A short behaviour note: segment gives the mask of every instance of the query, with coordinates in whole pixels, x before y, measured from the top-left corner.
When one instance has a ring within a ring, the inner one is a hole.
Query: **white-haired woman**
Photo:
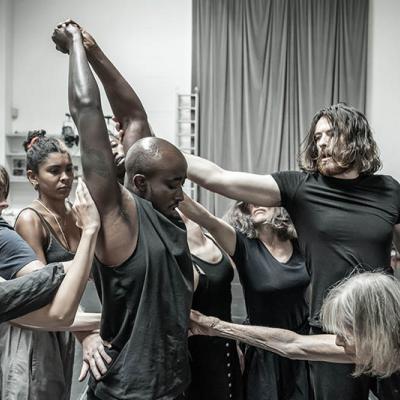
[[[265,327],[238,325],[224,322],[212,317],[206,317],[192,310],[192,333],[212,335],[236,339],[254,346],[260,347],[291,359],[349,363],[356,363],[354,375],[368,374],[383,377],[387,377],[396,372],[400,371],[400,283],[394,277],[378,272],[365,272],[351,277],[338,284],[327,296],[322,307],[321,316],[324,329],[334,334],[303,336],[287,330]]]
[[[301,334],[308,333],[307,312],[308,308],[305,299],[305,294],[309,281],[309,276],[294,236],[295,232],[288,215],[285,210],[279,207],[259,207],[241,202],[237,202],[228,213],[229,224],[209,213],[205,208],[189,199],[185,200],[179,207],[184,214],[208,230],[225,252],[231,256],[236,265],[240,280],[243,288],[248,319],[251,325],[271,326],[293,330]],[[244,377],[245,399],[270,400],[309,400],[310,396],[308,366],[306,362],[289,360],[278,356],[268,351],[250,346],[246,349]]]

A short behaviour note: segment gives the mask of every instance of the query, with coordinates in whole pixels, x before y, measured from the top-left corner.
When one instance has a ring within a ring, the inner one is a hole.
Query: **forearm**
[[[287,358],[299,360],[325,361],[329,362],[346,363],[353,363],[355,359],[345,354],[343,348],[335,345],[335,335],[300,335],[292,331],[276,328],[241,325],[218,321],[213,328],[213,332],[218,336],[238,340],[247,344],[267,350]]]
[[[105,90],[113,112],[115,116],[120,123],[121,127],[124,132],[123,143],[125,154],[134,142],[144,137],[152,136],[145,110],[139,98],[134,90],[108,58],[97,44],[87,49],[87,53],[89,61],[102,83]]]
[[[0,281],[0,288],[1,310],[0,322],[14,319],[39,309],[50,303],[54,296],[54,294],[62,282],[65,275],[63,264],[52,264],[30,274],[25,276],[8,281]]]
[[[32,317],[28,316],[18,319],[12,321],[11,323],[18,326],[31,329],[46,331],[69,331],[73,332],[78,331],[90,331],[99,329],[100,323],[101,314],[95,313],[80,313],[78,312],[75,317],[74,321],[70,326],[61,324],[62,325],[55,324],[53,320],[43,319],[39,326],[37,317],[33,316]]]
[[[49,306],[48,314],[50,319],[55,321],[59,320],[61,325],[70,325],[72,323],[89,276],[93,260],[96,241],[99,229],[93,228],[83,230],[80,242],[77,251],[73,260],[64,264],[67,270],[67,273],[52,302]]]
[[[129,117],[134,117],[147,120],[147,115],[139,98],[133,89],[107,57],[98,45],[96,45],[87,50],[88,59],[103,85],[113,111],[118,120],[122,123]]]
[[[73,41],[70,48],[69,89],[69,107],[80,136],[80,146],[82,157],[82,168],[86,182],[100,212],[103,216],[110,210],[119,206],[120,194],[113,157],[110,145],[106,126],[101,108],[99,89],[89,65],[81,39],[80,38]]]
[[[205,207],[186,196],[185,195],[185,200],[179,204],[179,208],[185,216],[199,225],[208,230],[208,231],[223,249],[226,252],[230,255],[233,255],[236,244],[236,232],[231,226],[221,219],[216,217],[208,211]]]

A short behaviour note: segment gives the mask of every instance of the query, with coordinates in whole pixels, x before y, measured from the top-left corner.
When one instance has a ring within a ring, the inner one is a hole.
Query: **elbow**
[[[52,326],[56,328],[67,327],[71,326],[74,322],[75,314],[69,311],[58,311],[60,312],[55,312],[49,315],[49,319],[51,323]]]
[[[86,95],[84,96],[75,96],[70,102],[70,111],[71,115],[75,121],[79,119],[80,115],[87,112],[97,111],[101,110],[101,104],[100,99],[97,99],[96,96],[91,97]]]

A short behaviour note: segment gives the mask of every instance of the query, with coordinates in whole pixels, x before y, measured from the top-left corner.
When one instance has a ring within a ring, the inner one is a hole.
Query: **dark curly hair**
[[[35,130],[29,132],[27,138],[23,143],[23,146],[27,154],[26,159],[27,160],[26,167],[27,170],[31,170],[37,174],[40,164],[47,159],[50,153],[65,153],[69,154],[65,146],[62,142],[57,139],[53,137],[46,137],[46,130]]]
[[[299,166],[304,171],[313,173],[318,171],[317,161],[318,159],[318,151],[314,136],[317,123],[323,117],[327,118],[332,125],[334,132],[333,140],[335,141],[332,152],[332,159],[341,167],[345,169],[356,167],[360,175],[371,175],[380,169],[382,165],[380,160],[378,147],[374,139],[368,122],[365,116],[359,111],[354,108],[343,103],[339,103],[325,108],[318,112],[313,118],[308,134],[302,144],[303,149],[299,158]],[[341,146],[336,145],[340,139]]]

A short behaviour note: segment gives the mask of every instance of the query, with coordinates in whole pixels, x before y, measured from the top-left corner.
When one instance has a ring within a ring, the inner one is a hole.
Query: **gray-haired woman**
[[[235,339],[273,352],[291,359],[321,361],[340,363],[356,363],[355,375],[368,374],[386,378],[395,372],[400,371],[400,283],[394,277],[378,272],[365,272],[351,277],[343,281],[330,291],[323,304],[321,315],[324,329],[335,334],[314,335],[310,336],[300,335],[288,330],[265,327],[238,325],[224,322],[212,317],[207,317],[193,311],[191,315],[192,322],[191,333],[213,335]]]
[[[238,201],[230,210],[227,217],[229,224],[223,220],[215,217],[200,205],[187,198],[180,206],[181,211],[193,220],[208,230],[221,246],[232,258],[236,265],[244,293],[248,319],[251,325],[273,326],[293,330],[301,334],[308,332],[307,313],[308,308],[305,298],[305,292],[309,282],[309,277],[295,237],[295,230],[286,211],[280,207],[260,207]],[[250,347],[246,350],[245,361],[244,382],[246,399],[269,400],[310,400],[308,367],[307,363],[285,359],[265,350]]]

